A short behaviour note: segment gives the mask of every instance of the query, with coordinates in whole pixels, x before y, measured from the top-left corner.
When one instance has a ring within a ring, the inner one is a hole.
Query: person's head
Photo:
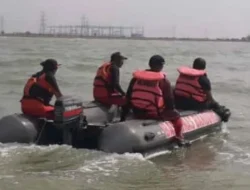
[[[60,64],[58,64],[56,60],[52,59],[48,59],[39,64],[43,67],[43,71],[46,72],[51,72],[55,74],[58,68],[58,66],[60,66]]]
[[[206,61],[202,58],[196,58],[193,63],[193,68],[199,70],[205,70],[206,68]]]
[[[165,61],[163,57],[159,55],[155,55],[151,57],[149,61],[149,66],[152,71],[154,71],[158,72],[162,71],[163,67],[164,67]]]
[[[122,55],[121,54],[120,52],[116,52],[112,54],[110,60],[110,62],[114,64],[120,68],[121,68],[124,62],[124,60],[128,60],[126,59],[128,58]]]

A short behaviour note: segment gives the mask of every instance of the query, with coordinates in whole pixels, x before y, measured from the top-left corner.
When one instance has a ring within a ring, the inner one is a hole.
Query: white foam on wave
[[[229,134],[230,132],[228,128],[226,122],[225,124],[223,121],[222,125],[221,129],[222,128],[221,132],[224,134]]]
[[[171,151],[169,150],[161,150],[163,151],[159,151],[145,156],[145,158],[149,160],[150,159],[160,156],[168,154],[171,154]]]
[[[15,178],[15,176],[11,175],[0,175],[0,180],[3,179],[8,179]]]
[[[242,150],[244,149],[240,147],[232,144],[230,143],[228,143],[228,146],[232,149],[238,153],[242,153],[246,151]]]
[[[236,156],[232,153],[224,152],[221,152],[217,153],[223,157],[223,160],[231,160]]]
[[[14,153],[19,154],[23,152],[23,150],[33,151],[36,150],[44,151],[48,152],[53,151],[56,149],[61,148],[71,149],[71,147],[66,145],[55,145],[43,146],[39,146],[34,144],[26,145],[14,143],[10,144],[0,144],[0,156],[3,157],[7,157],[11,156],[11,153],[16,152]]]
[[[239,158],[233,161],[237,162],[235,163],[240,163],[246,165],[250,165],[250,153],[245,153],[245,154],[241,156],[244,158]]]
[[[123,161],[126,165],[130,165],[134,163],[130,161],[136,161],[134,162],[141,161],[146,161],[149,163],[153,163],[144,158],[142,154],[136,153],[126,153],[124,154],[108,154],[104,155],[98,159],[90,160],[85,161],[84,165],[78,168],[78,171],[86,173],[101,172],[106,176],[109,176],[111,172],[118,172]]]
[[[250,152],[249,152],[245,149],[230,142],[223,139],[226,143],[226,145],[229,149],[229,151],[223,152],[219,152],[218,154],[224,157],[223,158],[223,159],[229,161],[236,163],[238,163],[246,165],[250,165]]]

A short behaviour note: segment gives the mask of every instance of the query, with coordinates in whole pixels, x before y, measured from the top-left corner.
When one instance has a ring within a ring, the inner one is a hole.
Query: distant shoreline
[[[69,35],[61,34],[63,35],[44,34],[44,35],[32,33],[7,33],[5,34],[0,35],[0,37],[19,37],[38,38],[66,38],[70,39],[74,38],[91,39],[104,39],[113,40],[117,39],[124,40],[148,40],[167,41],[192,41],[199,42],[203,41],[222,42],[250,42],[250,40],[245,38],[239,39],[235,38],[227,39],[219,38],[215,39],[207,38],[183,38],[163,37],[120,37],[100,36],[89,36]]]

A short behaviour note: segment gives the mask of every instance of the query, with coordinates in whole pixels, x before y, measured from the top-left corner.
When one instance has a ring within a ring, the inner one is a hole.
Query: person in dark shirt
[[[54,107],[50,105],[50,102],[54,94],[57,98],[58,98],[62,96],[62,94],[58,86],[55,76],[55,74],[57,70],[59,65],[56,60],[52,59],[47,59],[47,60],[41,63],[41,65],[43,68],[42,70],[31,76],[31,77],[27,82],[24,88],[24,92],[23,96],[21,100],[21,107],[24,114],[30,115],[38,117],[45,117],[51,119],[53,118],[53,115]]]
[[[111,79],[111,88],[118,92],[123,96],[125,96],[125,93],[122,88],[120,84],[120,68],[123,66],[124,62],[127,58],[116,53],[111,55],[111,65],[110,69]]]
[[[94,81],[93,95],[95,100],[96,101],[108,106],[113,105],[123,106],[126,102],[125,93],[120,84],[120,68],[123,66],[124,62],[127,58],[124,56],[122,56],[120,52],[116,52],[111,55],[110,62],[106,63],[105,63],[100,67],[98,68]]]
[[[125,121],[126,118],[130,109],[132,109],[133,113],[136,118],[145,119],[154,119],[166,121],[167,120],[172,122],[176,132],[175,141],[181,146],[190,144],[186,140],[185,142],[182,133],[182,121],[179,113],[175,108],[174,101],[174,97],[172,92],[171,85],[165,74],[161,72],[164,66],[165,62],[164,58],[159,55],[155,55],[150,58],[149,63],[150,69],[143,71],[138,71],[133,73],[133,77],[130,82],[126,95],[127,103],[122,112],[121,117],[121,121]]]
[[[170,81],[166,78],[163,78],[159,83],[160,88],[162,91],[163,96],[165,105],[168,113],[176,115],[178,113],[174,111],[175,112],[168,111],[170,110],[174,110],[175,108],[174,101],[174,97],[171,89],[171,85]],[[136,79],[134,78],[132,78],[128,87],[126,95],[127,100],[130,100],[131,98],[133,87],[136,81]],[[134,108],[136,113],[140,114],[140,110],[136,111],[136,108]],[[148,69],[145,71],[153,71],[149,69]],[[165,116],[169,117],[170,115],[168,114]],[[128,101],[128,105],[130,102],[131,101]],[[131,107],[131,106],[132,105],[128,106]],[[167,117],[166,119],[168,119]]]
[[[43,70],[33,75],[33,77],[40,79],[39,78],[44,75],[44,81],[48,84],[47,88],[41,88],[39,85],[39,81],[38,79],[38,83],[33,85],[30,89],[30,96],[33,97],[38,97],[45,100],[44,101],[45,105],[49,105],[49,103],[51,100],[52,96],[55,95],[57,99],[58,98],[62,95],[57,83],[55,76],[55,74],[59,65],[55,60],[49,59],[41,63],[41,66],[43,66]],[[53,95],[51,93],[53,90]],[[47,90],[50,89],[52,90]]]
[[[50,59],[49,59],[41,63],[42,67],[43,66],[42,72],[41,70],[41,73],[45,73],[45,79],[55,90],[55,95],[58,99],[61,95],[62,96],[61,92],[58,86],[57,81],[55,77],[56,71],[57,73],[58,67],[61,65],[59,64],[58,64],[56,60]]]
[[[202,58],[196,58],[193,63],[193,70],[191,70],[195,72],[198,71],[204,71],[204,73],[199,76],[198,80],[198,84],[195,83],[196,77],[190,78],[185,77],[181,74],[177,80],[176,86],[174,91],[176,108],[178,109],[189,110],[197,110],[212,109],[216,109],[220,106],[219,105],[214,99],[212,95],[212,90],[210,81],[206,73],[205,74],[206,65],[206,61]],[[199,97],[194,95],[199,93],[201,97],[203,95],[203,99],[197,98]],[[181,81],[179,83],[180,77],[184,77]],[[183,92],[185,91],[186,93]]]

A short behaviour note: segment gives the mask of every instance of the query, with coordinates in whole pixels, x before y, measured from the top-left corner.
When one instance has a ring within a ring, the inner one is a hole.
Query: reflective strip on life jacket
[[[144,71],[138,71],[133,73],[133,76],[136,80],[134,86],[133,84],[131,99],[132,106],[139,109],[144,110],[145,110],[150,117],[150,115],[155,116],[159,116],[162,109],[163,111],[164,107],[164,100],[163,96],[162,91],[159,86],[159,82],[163,79],[164,79],[164,74],[160,72]]]
[[[199,83],[199,78],[204,75],[205,75],[206,72],[202,70],[197,70],[192,68],[186,67],[180,67],[178,70],[180,74],[177,80],[174,91],[175,95],[182,97],[191,98],[199,102],[203,102],[207,100],[207,97],[204,91]]]
[[[105,63],[100,67],[98,68],[94,81],[94,90],[93,94],[95,98],[109,97],[107,96],[109,96],[111,92],[110,91],[110,84],[111,76],[110,71],[111,63]]]

